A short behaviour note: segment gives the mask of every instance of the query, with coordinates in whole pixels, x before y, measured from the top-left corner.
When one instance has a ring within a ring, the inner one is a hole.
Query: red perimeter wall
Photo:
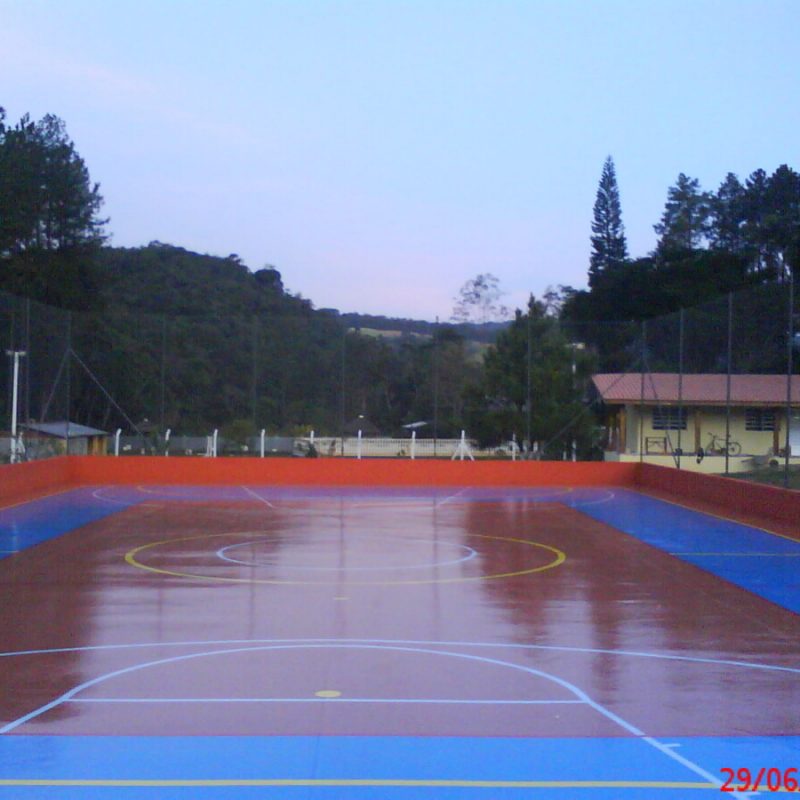
[[[71,466],[66,458],[55,458],[55,459],[0,466],[0,505],[5,506],[29,499],[33,496],[40,496],[68,488],[74,483]]]
[[[378,459],[304,459],[117,457],[72,456],[0,467],[0,506],[80,485],[195,484],[264,485],[469,486],[595,486],[628,485],[663,493],[705,510],[716,509],[720,514],[759,520],[776,520],[800,530],[800,493],[744,481],[637,463],[589,462],[487,462]]]
[[[77,484],[124,484],[333,485],[406,486],[586,486],[630,484],[634,479],[637,465],[617,463],[525,462],[488,462],[379,459],[236,458],[192,458],[136,457],[100,458],[88,456],[71,456],[69,460],[71,473]]]
[[[800,492],[738,479],[696,473],[641,463],[636,482],[643,489],[652,489],[696,503],[715,507],[723,515],[781,521],[800,528]]]

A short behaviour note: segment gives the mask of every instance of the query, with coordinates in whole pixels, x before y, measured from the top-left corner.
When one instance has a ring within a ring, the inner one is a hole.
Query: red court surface
[[[495,797],[500,789],[526,797],[683,797],[691,789],[719,792],[724,767],[800,767],[800,627],[790,584],[785,605],[736,583],[718,555],[757,571],[799,562],[800,542],[784,526],[779,535],[706,516],[623,487],[283,487],[233,484],[225,486],[109,486],[75,489],[0,512],[17,536],[43,525],[51,534],[0,561],[0,642],[0,731],[35,751],[36,742],[92,742],[98,754],[122,740],[142,749],[167,738],[185,749],[210,737],[240,737],[261,754],[260,769],[242,789],[260,788],[259,797],[281,796],[281,780],[316,797],[340,779],[351,797],[376,797],[390,785],[406,797],[439,797],[436,781],[462,781],[459,797]],[[116,774],[112,755],[77,769],[60,755],[42,768],[0,745],[0,792],[63,788],[68,773],[83,798],[122,786],[169,798],[168,782],[148,787],[144,768]],[[549,747],[574,754],[557,767],[524,759],[498,773],[481,748],[513,740],[541,754]],[[230,771],[206,779],[199,751],[183,758],[177,786],[218,790],[218,797],[239,796]],[[296,773],[285,753],[303,741],[337,742],[338,765],[325,772],[312,758]],[[414,763],[432,747],[452,748],[449,762],[425,777]],[[379,765],[389,741],[407,746],[406,765]],[[616,748],[636,745],[648,754],[615,756]],[[602,780],[616,758],[614,781]],[[733,763],[734,759],[758,758],[765,763]]]

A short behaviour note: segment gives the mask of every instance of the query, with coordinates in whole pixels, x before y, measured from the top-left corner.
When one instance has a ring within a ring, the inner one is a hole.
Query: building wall
[[[696,452],[698,444],[708,451],[712,433],[718,437],[717,448],[723,446],[726,429],[726,418],[725,409],[700,407],[688,408],[687,429],[680,431],[680,446],[684,453]],[[767,456],[775,453],[775,431],[746,431],[745,408],[738,407],[731,410],[730,423],[730,436],[732,441],[740,443],[742,455],[757,456]],[[653,408],[645,406],[643,410],[643,430],[644,452],[649,455],[657,455],[665,449],[668,454],[678,447],[678,430],[657,430],[653,428]],[[640,445],[639,406],[629,404],[625,409],[627,428],[626,445],[622,453],[638,454]],[[776,413],[776,419],[779,447],[783,448],[785,433],[785,419],[782,413]]]
[[[680,458],[680,469],[690,472],[717,475],[725,474],[726,460],[722,455],[705,456],[698,464],[695,454],[687,453]],[[605,461],[619,462],[628,464],[641,462],[655,466],[676,468],[678,464],[674,455],[644,455],[641,459],[638,453],[620,453],[605,452]],[[764,459],[750,454],[740,456],[728,456],[728,472],[733,474],[751,471],[758,467],[763,467],[765,463]],[[793,456],[790,460],[790,464],[794,466],[800,466],[800,456]],[[775,457],[781,469],[783,465],[783,457]]]

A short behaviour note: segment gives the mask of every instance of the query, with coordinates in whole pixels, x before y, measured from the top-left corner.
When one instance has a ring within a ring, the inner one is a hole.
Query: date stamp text
[[[730,768],[721,768],[720,772],[726,779],[720,788],[721,792],[739,792],[743,793],[763,791],[774,792],[800,792],[800,776],[797,768],[790,768],[782,770],[775,767],[770,768],[762,767],[756,771],[745,768],[734,769]]]

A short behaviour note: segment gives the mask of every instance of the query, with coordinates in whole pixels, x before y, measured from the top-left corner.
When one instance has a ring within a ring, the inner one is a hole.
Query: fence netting
[[[651,460],[682,466],[707,460],[704,469],[722,472],[777,465],[787,470],[800,452],[800,327],[789,282],[758,286],[664,316],[649,317],[643,308],[641,320],[574,323],[529,307],[498,332],[444,324],[419,332],[352,327],[338,313],[307,309],[302,313],[215,315],[199,308],[193,313],[143,313],[121,303],[95,312],[69,311],[0,293],[0,343],[6,356],[0,380],[0,458],[22,460],[68,451],[186,454],[451,457],[468,455],[514,458]],[[81,442],[94,435],[103,445]],[[10,434],[16,428],[19,452]]]

